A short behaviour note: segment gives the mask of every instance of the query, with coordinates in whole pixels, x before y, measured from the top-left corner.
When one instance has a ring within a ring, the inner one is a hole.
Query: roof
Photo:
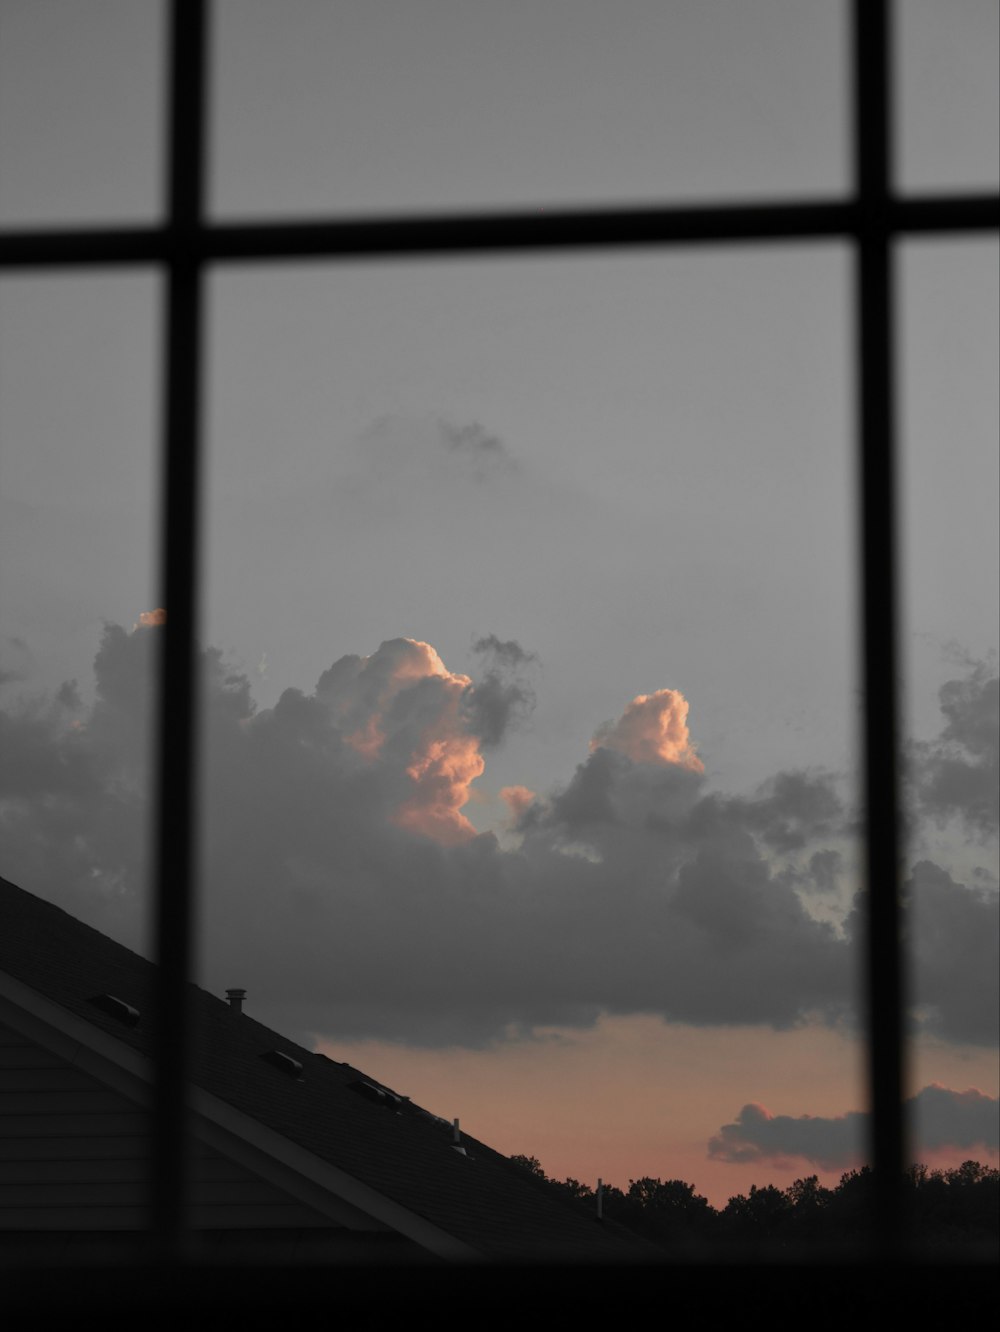
[[[644,1243],[615,1225],[606,1224],[551,1193],[520,1166],[462,1131],[463,1154],[453,1149],[453,1127],[352,1066],[305,1049],[205,991],[191,985],[191,1010],[195,1034],[191,1072],[193,1086],[233,1111],[232,1123],[264,1125],[267,1142],[281,1141],[296,1145],[298,1169],[312,1160],[320,1177],[338,1172],[390,1205],[389,1217],[407,1214],[455,1241],[451,1256],[509,1261],[575,1259],[635,1262],[650,1255]],[[49,1012],[64,1016],[79,1031],[103,1034],[103,1046],[126,1052],[147,1082],[152,1082],[154,964],[52,905],[0,878],[0,970],[50,1002]],[[134,1026],[94,1005],[93,997],[108,993],[139,1012]],[[263,1057],[276,1051],[301,1065],[300,1075],[289,1065]]]

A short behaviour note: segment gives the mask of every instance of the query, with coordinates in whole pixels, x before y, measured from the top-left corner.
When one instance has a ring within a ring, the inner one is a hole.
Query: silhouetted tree
[[[868,1165],[843,1173],[830,1201],[828,1218],[830,1231],[840,1236],[862,1239],[871,1232],[874,1200],[874,1176]]]
[[[623,1219],[632,1228],[655,1242],[671,1245],[688,1240],[699,1240],[706,1235],[716,1217],[715,1211],[704,1197],[696,1193],[693,1185],[681,1180],[662,1181],[658,1178],[645,1177],[631,1181],[625,1197],[627,1209]]]
[[[538,1158],[533,1156],[521,1155],[513,1155],[509,1159],[513,1162],[529,1172],[531,1174],[544,1180],[548,1179]]]
[[[820,1185],[817,1175],[795,1180],[784,1193],[791,1210],[790,1222],[797,1242],[817,1238],[828,1231],[828,1212],[833,1196],[833,1191]]]
[[[780,1235],[787,1235],[793,1215],[793,1207],[786,1194],[771,1184],[762,1188],[752,1185],[748,1195],[738,1195],[730,1199],[722,1214],[722,1230],[732,1237],[754,1243],[765,1240],[773,1240]]]
[[[735,1195],[720,1213],[686,1181],[645,1177],[631,1181],[626,1194],[614,1186],[604,1185],[603,1208],[605,1218],[619,1222],[672,1253],[705,1242],[788,1248],[804,1244],[865,1244],[871,1228],[874,1178],[869,1166],[843,1173],[835,1190],[822,1186],[816,1174],[798,1179],[784,1191],[772,1186],[751,1186],[748,1194]],[[951,1245],[963,1253],[970,1246],[995,1244],[1000,1226],[1000,1170],[969,1161],[949,1171],[933,1171],[922,1165],[913,1165],[904,1174],[904,1204],[914,1238],[932,1246]],[[547,1177],[537,1157],[517,1156],[511,1159],[544,1187],[553,1190],[576,1205],[596,1213],[595,1188],[570,1177],[560,1182]]]

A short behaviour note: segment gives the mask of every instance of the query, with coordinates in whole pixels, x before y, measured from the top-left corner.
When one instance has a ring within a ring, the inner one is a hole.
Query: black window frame
[[[849,194],[831,200],[554,210],[248,223],[210,221],[205,214],[209,7],[204,0],[169,0],[166,219],[158,225],[0,231],[0,271],[131,268],[159,270],[165,285],[162,361],[161,603],[169,608],[163,647],[158,733],[156,883],[159,978],[153,1173],[154,1223],[164,1261],[184,1261],[184,1092],[190,1031],[184,1003],[192,948],[196,789],[195,628],[198,621],[200,480],[205,278],[215,265],[411,256],[596,251],[825,240],[848,242],[854,261],[862,679],[864,702],[863,797],[869,915],[866,948],[868,1055],[876,1232],[872,1258],[901,1257],[901,1217],[904,975],[899,923],[899,769],[895,437],[893,248],[900,238],[981,233],[1000,229],[1000,199],[986,192],[897,196],[892,187],[892,81],[889,0],[851,0],[854,180]]]

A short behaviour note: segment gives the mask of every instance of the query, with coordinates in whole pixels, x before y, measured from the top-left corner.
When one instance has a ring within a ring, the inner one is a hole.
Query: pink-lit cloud
[[[511,785],[501,789],[499,794],[511,813],[512,819],[516,825],[530,807],[536,798],[536,793],[526,786],[520,785]]]
[[[469,798],[471,784],[485,769],[477,738],[449,729],[445,723],[446,735],[435,739],[428,733],[406,770],[415,787],[414,794],[396,811],[395,820],[400,826],[433,838],[445,845],[454,845],[476,836],[476,830],[461,811]]]
[[[687,722],[689,703],[678,690],[662,689],[650,694],[637,696],[627,707],[618,722],[605,724],[594,734],[590,749],[606,748],[620,751],[635,763],[677,765],[695,772],[703,772],[705,767],[692,746]]]
[[[166,611],[162,608],[157,608],[151,611],[140,612],[134,628],[163,626],[166,622]]]
[[[396,825],[450,846],[476,837],[476,830],[461,811],[469,801],[471,784],[485,770],[478,737],[469,730],[464,711],[466,699],[474,692],[471,677],[449,671],[434,648],[424,641],[402,638],[385,642],[369,658],[345,657],[323,676],[318,691],[331,706],[336,720],[349,726],[344,741],[365,759],[401,763],[409,782],[408,793],[392,815]]]

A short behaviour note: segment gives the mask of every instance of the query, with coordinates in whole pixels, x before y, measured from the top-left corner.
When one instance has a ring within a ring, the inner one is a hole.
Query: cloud
[[[855,1166],[865,1159],[870,1117],[867,1112],[852,1112],[834,1117],[773,1115],[766,1107],[756,1103],[745,1104],[734,1122],[723,1126],[707,1145],[709,1157],[733,1163],[761,1162],[783,1167],[802,1159],[826,1171]],[[975,1088],[957,1091],[932,1083],[906,1102],[914,1133],[914,1149],[917,1154],[947,1148],[996,1152],[1000,1146],[1000,1102]]]
[[[56,692],[55,701],[62,708],[75,712],[83,711],[83,704],[76,680],[70,680],[62,683]]]
[[[947,1039],[989,1043],[996,1040],[1000,1007],[1000,898],[995,890],[960,884],[933,861],[921,861],[902,887],[908,921],[907,938],[910,945],[915,1004],[923,1027]]]
[[[971,662],[967,676],[945,682],[938,695],[945,723],[938,737],[930,743],[913,744],[910,748],[911,771],[919,812],[940,822],[955,818],[980,837],[997,836],[1000,799],[1000,769],[998,765],[998,742],[1000,738],[1000,679],[987,662]]]
[[[905,1103],[912,1116],[916,1140],[926,1151],[949,1147],[996,1152],[1000,1146],[1000,1101],[973,1087],[959,1093],[934,1082]]]
[[[801,772],[781,772],[765,782],[758,791],[754,799],[745,803],[742,808],[744,819],[769,847],[781,852],[802,850],[817,839],[842,836],[847,830],[846,814],[833,779],[829,775]],[[823,866],[817,866],[821,879],[826,871]],[[833,869],[833,863],[828,859],[826,869]],[[827,852],[828,857],[837,853]]]
[[[450,504],[475,504],[497,485],[503,491],[517,478],[520,469],[514,456],[504,441],[477,422],[461,423],[433,416],[389,415],[374,420],[357,441],[357,472],[353,484],[373,483],[390,491],[400,490],[410,497],[429,490],[445,492]]]
[[[500,667],[513,671],[538,661],[537,654],[527,651],[515,640],[502,641],[494,633],[477,638],[472,645],[473,652],[491,661]]]
[[[868,1116],[858,1111],[831,1118],[804,1116],[773,1115],[765,1106],[751,1102],[743,1106],[734,1123],[724,1125],[708,1143],[708,1155],[715,1159],[739,1164],[766,1162],[784,1166],[791,1160],[799,1158],[829,1170],[858,1163],[862,1157]]]
[[[394,787],[403,796],[390,817],[397,825],[450,845],[475,837],[475,829],[460,811],[468,801],[471,784],[482,773],[484,765],[476,729],[468,724],[469,715],[487,715],[492,725],[491,737],[497,742],[504,729],[492,688],[487,684],[488,703],[478,706],[478,691],[468,676],[449,672],[431,645],[411,639],[396,639],[383,643],[371,657],[343,657],[319,678],[315,696],[327,706],[344,742],[369,763],[385,770],[387,787]],[[401,781],[400,771],[409,779],[408,785]]]
[[[473,479],[480,482],[487,480],[493,474],[513,470],[514,463],[508,450],[501,440],[477,423],[459,426],[442,420],[439,424],[441,441],[446,451],[465,467]]]
[[[687,723],[689,704],[681,693],[671,689],[662,689],[650,695],[638,695],[628,706],[620,719],[614,723],[607,723],[596,732],[591,743],[591,749],[604,748],[618,750],[636,764],[675,764],[701,773],[704,769],[691,744]]]
[[[474,641],[473,651],[481,660],[481,674],[475,688],[468,691],[464,703],[466,724],[486,747],[496,747],[512,727],[522,724],[530,715],[536,703],[535,692],[526,678],[525,669],[538,662],[536,655],[526,651],[514,640],[501,641],[493,634]]]
[[[993,887],[960,883],[932,860],[917,862],[901,889],[903,940],[907,949],[912,996],[911,1023],[916,1028],[953,1042],[987,1045],[995,1043],[1000,1035],[1000,898]],[[860,896],[844,925],[846,936],[861,945],[865,930]]]
[[[67,682],[50,698],[28,698],[0,712],[0,838],[6,867],[23,883],[135,948],[142,943],[142,912],[148,896],[149,786],[154,630],[139,627],[130,635],[119,626],[107,625],[94,665],[97,699],[89,709],[83,709],[75,682]]]
[[[829,848],[813,853],[809,862],[809,870],[813,885],[818,892],[825,894],[835,893],[839,885],[839,876],[843,868],[843,857],[839,851]]]
[[[202,980],[218,988],[245,984],[259,1013],[280,1028],[335,1037],[378,1037],[424,1044],[481,1044],[541,1027],[590,1025],[602,1014],[648,1013],[687,1023],[789,1026],[815,1020],[837,1023],[851,1012],[854,969],[850,935],[810,913],[790,864],[823,887],[839,865],[829,841],[848,820],[829,778],[785,773],[752,797],[734,799],[710,791],[687,734],[687,705],[676,689],[640,696],[562,784],[547,794],[504,788],[518,832],[477,834],[463,812],[487,750],[518,719],[518,695],[510,693],[531,657],[517,643],[481,639],[482,680],[450,671],[429,643],[392,638],[368,656],[344,655],[322,672],[313,691],[286,690],[272,709],[256,710],[247,676],[230,671],[217,650],[203,652]],[[157,626],[107,627],[95,662],[96,702],[84,709],[76,692],[0,710],[0,873],[135,945],[147,887],[151,687]],[[989,1039],[982,999],[995,983],[984,935],[986,892],[921,870],[907,899],[919,938],[935,936],[933,978],[922,998],[929,1022],[949,1040]]]
[[[519,825],[525,814],[535,800],[537,793],[522,785],[514,785],[501,788],[499,795],[509,809],[515,826]]]

